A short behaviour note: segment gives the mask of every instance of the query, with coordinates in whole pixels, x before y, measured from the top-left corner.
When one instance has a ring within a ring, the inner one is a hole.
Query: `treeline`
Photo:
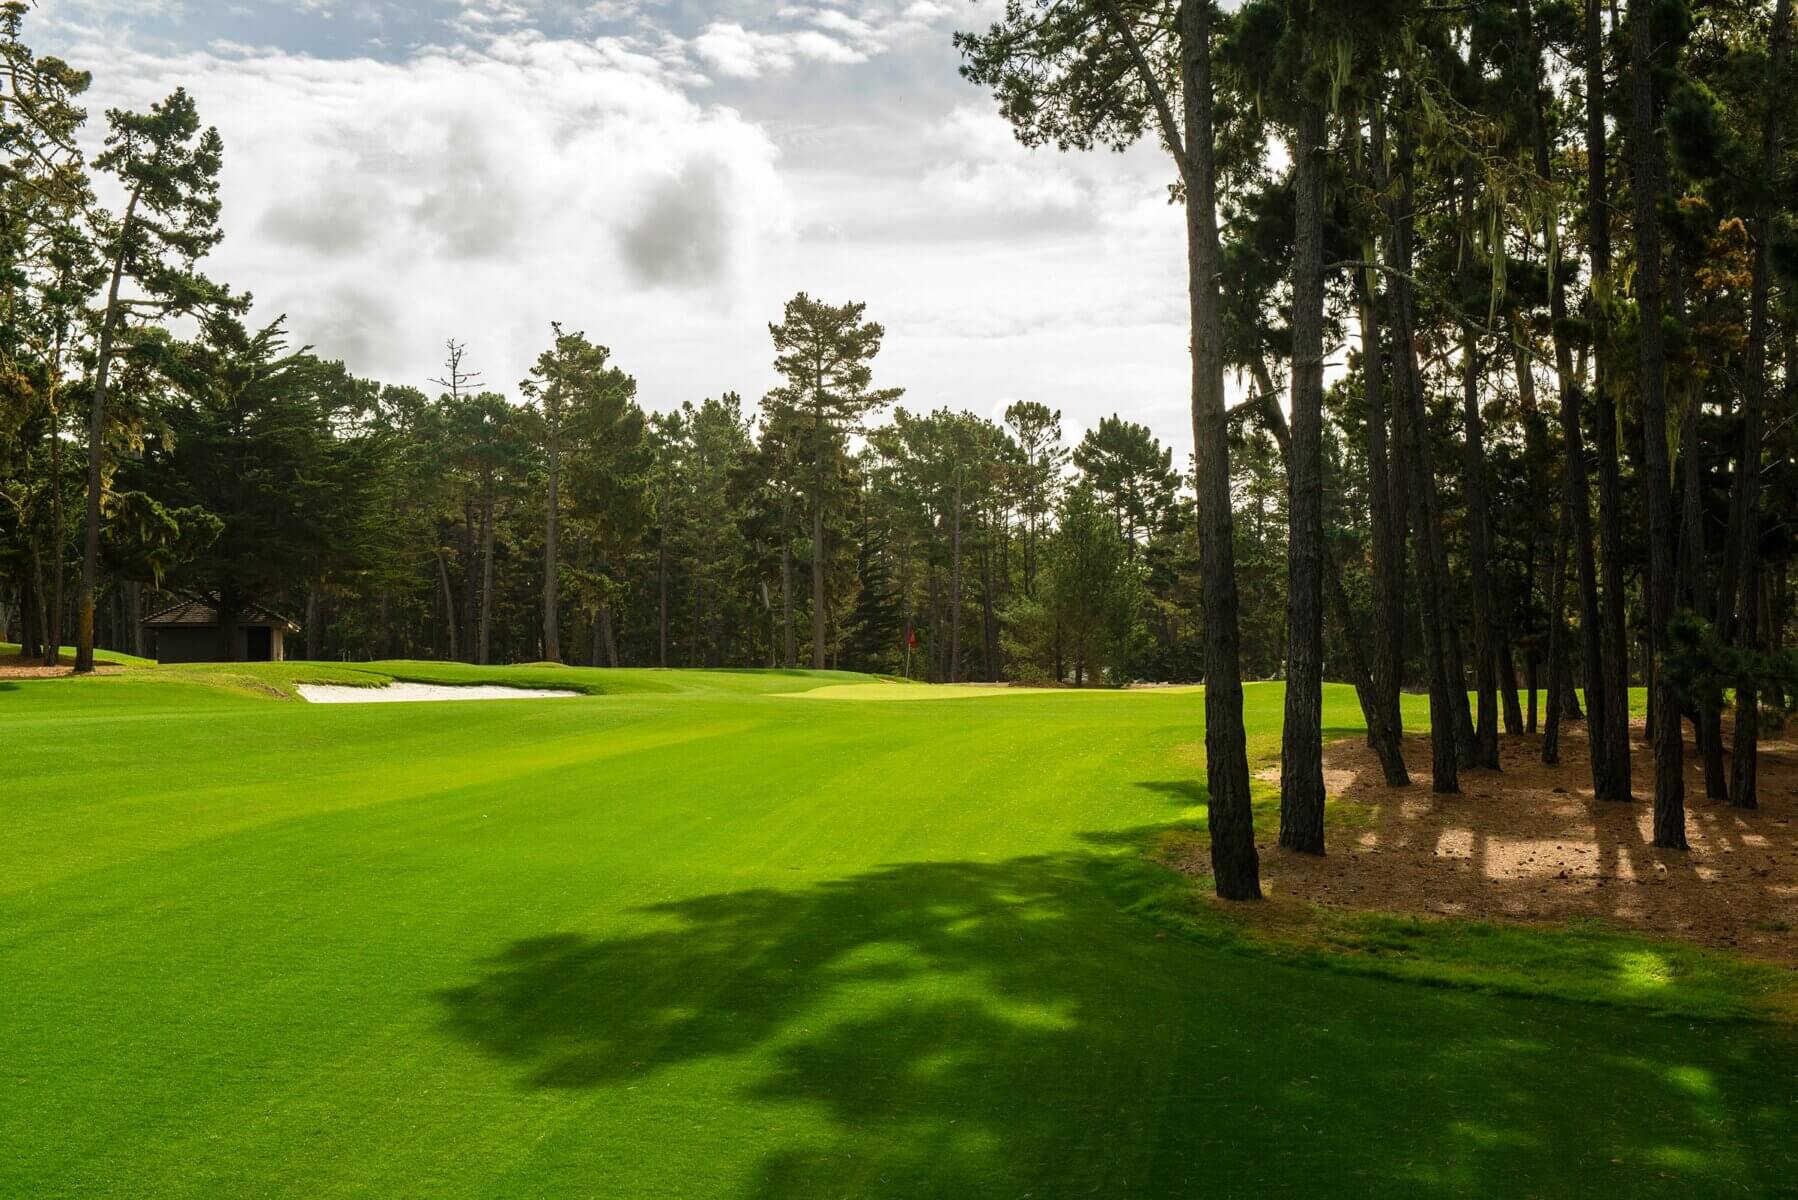
[[[1069,447],[1058,412],[1028,400],[1010,405],[1001,421],[921,406],[873,379],[884,330],[862,308],[796,296],[768,331],[780,385],[751,405],[732,392],[653,411],[624,366],[586,334],[553,324],[530,375],[509,388],[489,387],[463,342],[451,340],[439,375],[416,386],[371,382],[291,341],[284,322],[248,324],[249,296],[207,276],[203,260],[220,238],[218,180],[225,148],[181,90],[145,112],[106,112],[106,149],[90,161],[78,151],[88,75],[27,47],[20,4],[0,8],[8,169],[4,193],[4,428],[0,430],[0,629],[46,663],[71,641],[84,668],[97,645],[145,653],[142,617],[176,596],[201,596],[220,611],[220,658],[240,653],[234,629],[257,606],[300,622],[288,653],[318,659],[410,657],[665,666],[832,666],[928,679],[1098,683],[1202,678],[1191,472],[1145,426],[1111,415]],[[1241,479],[1245,586],[1269,614],[1282,602],[1284,531],[1277,463],[1263,434],[1249,430]],[[1267,619],[1248,643],[1251,669],[1271,677],[1283,669],[1284,626]],[[116,213],[96,200],[100,189],[124,198]]]
[[[91,667],[94,645],[144,652],[141,617],[177,594],[203,597],[220,611],[220,658],[237,653],[236,627],[257,606],[300,621],[294,652],[315,658],[432,657],[488,662],[546,659],[603,665],[842,666],[941,680],[1023,678],[1088,682],[1190,675],[1191,608],[1174,600],[1186,534],[1171,455],[1143,426],[1111,418],[1068,454],[1055,411],[1020,402],[1000,425],[961,412],[911,410],[872,376],[883,333],[858,304],[830,305],[798,295],[768,330],[781,385],[749,407],[734,393],[649,412],[628,372],[586,334],[552,326],[534,370],[510,389],[488,387],[458,341],[429,388],[371,382],[291,341],[284,322],[249,324],[250,296],[206,275],[205,258],[221,237],[218,181],[225,148],[183,90],[142,112],[107,111],[103,153],[81,153],[89,75],[24,43],[25,4],[0,5],[0,133],[7,163],[0,186],[0,630],[47,663],[73,641],[79,670]]]

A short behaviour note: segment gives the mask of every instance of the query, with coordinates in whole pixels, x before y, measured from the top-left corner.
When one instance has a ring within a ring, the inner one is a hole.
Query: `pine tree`
[[[100,326],[90,403],[85,547],[78,601],[76,672],[93,671],[95,597],[98,581],[105,460],[106,404],[115,354],[132,351],[145,322],[185,313],[241,311],[244,304],[199,273],[192,265],[220,241],[218,177],[222,162],[222,142],[215,128],[201,130],[196,107],[182,88],[142,113],[109,109],[105,150],[95,160],[95,168],[113,176],[124,191],[125,205],[118,219],[96,212],[95,239],[102,246],[110,275]]]

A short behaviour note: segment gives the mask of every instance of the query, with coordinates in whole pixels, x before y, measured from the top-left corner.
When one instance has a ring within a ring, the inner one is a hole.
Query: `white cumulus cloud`
[[[259,318],[288,313],[295,336],[367,373],[413,384],[447,336],[465,339],[493,385],[510,389],[539,349],[554,318],[614,342],[650,343],[666,325],[689,321],[694,307],[720,312],[736,305],[764,250],[787,239],[789,201],[776,167],[778,151],[762,130],[730,109],[700,105],[662,75],[657,63],[619,55],[615,46],[519,36],[455,50],[432,50],[402,62],[326,60],[266,51],[115,56],[96,82],[100,103],[142,106],[182,84],[225,138],[224,242],[207,265],[220,278],[256,293]]]

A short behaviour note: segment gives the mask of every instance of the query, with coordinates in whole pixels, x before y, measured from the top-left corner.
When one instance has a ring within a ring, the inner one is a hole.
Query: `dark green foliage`
[[[1129,545],[1088,486],[1070,489],[1063,501],[1056,530],[1047,547],[1043,606],[1065,664],[1066,677],[1078,687],[1102,678],[1114,684],[1127,682],[1124,674],[1140,636],[1139,613],[1141,598],[1139,569],[1133,562]]]
[[[857,599],[846,624],[840,662],[844,669],[880,674],[896,673],[904,661],[904,641],[908,631],[904,618],[904,606],[892,573],[891,535],[873,524],[864,510],[854,542],[856,546]]]
[[[178,589],[201,593],[238,612],[253,603],[266,603],[325,575],[353,578],[392,551],[393,543],[381,501],[394,464],[390,439],[375,430],[342,434],[341,426],[359,416],[360,393],[342,367],[287,348],[280,322],[253,332],[229,316],[208,320],[201,341],[169,345],[162,366],[177,390],[126,478],[163,502],[206,514],[215,536],[191,547],[192,557],[174,568],[170,582]]]
[[[1081,470],[1094,496],[1109,509],[1132,557],[1139,553],[1141,542],[1152,541],[1167,528],[1173,514],[1178,477],[1172,469],[1171,451],[1161,445],[1148,428],[1113,414],[1087,432],[1072,453],[1073,464]]]
[[[1674,160],[1680,169],[1695,180],[1708,180],[1729,170],[1739,170],[1746,164],[1746,149],[1731,136],[1718,98],[1699,81],[1687,81],[1674,90],[1669,99],[1664,119]]]

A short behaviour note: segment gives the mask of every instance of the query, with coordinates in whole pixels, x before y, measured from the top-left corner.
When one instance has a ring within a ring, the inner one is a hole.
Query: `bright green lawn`
[[[1798,1181],[1798,1041],[1791,1026],[1694,1015],[1754,1010],[1765,973],[1606,934],[1371,928],[1351,959],[1292,962],[1238,945],[1188,887],[1146,861],[1143,843],[1201,815],[1199,696],[1191,692],[982,696],[888,704],[897,684],[810,698],[789,693],[859,681],[840,675],[470,668],[417,663],[133,671],[109,677],[0,684],[0,1196],[822,1197],[1768,1195]],[[426,680],[498,679],[600,692],[580,699],[315,707],[277,697],[294,678],[376,682],[387,675]],[[1273,751],[1282,694],[1265,684],[1248,689],[1255,755]],[[1500,991],[1588,994],[1595,1003],[1383,979],[1367,969],[1477,986],[1485,963]],[[1351,692],[1331,689],[1326,724],[1346,733],[1358,723]]]
[[[95,658],[98,663],[141,667],[155,664],[154,660],[135,656],[127,653],[100,648],[95,649]],[[17,655],[21,648],[19,644],[0,641],[0,658]],[[58,649],[61,661],[72,664],[76,652],[74,647],[63,646]]]

